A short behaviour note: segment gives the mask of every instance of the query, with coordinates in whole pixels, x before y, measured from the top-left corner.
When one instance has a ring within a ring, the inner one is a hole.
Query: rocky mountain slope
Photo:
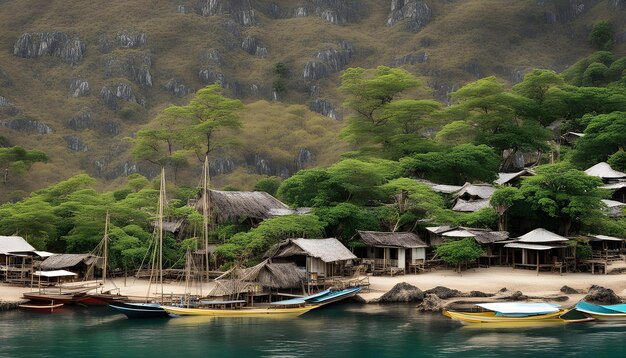
[[[230,182],[246,188],[259,175],[287,176],[306,166],[330,164],[346,147],[336,138],[344,114],[337,88],[340,72],[347,67],[403,66],[424,78],[425,95],[447,102],[449,93],[469,81],[494,74],[513,83],[519,81],[528,69],[537,67],[561,70],[592,51],[587,38],[592,25],[602,20],[612,21],[616,54],[624,55],[626,48],[626,1],[620,0],[295,0],[114,0],[99,2],[82,0],[12,1],[0,1],[0,134],[10,144],[47,152],[51,162],[36,164],[26,178],[15,179],[0,189],[3,198],[14,197],[83,171],[115,186],[116,180],[136,171],[153,177],[156,168],[131,158],[129,138],[168,104],[184,104],[194,90],[218,81],[232,95],[249,104],[244,112],[243,146],[216,154],[211,163],[220,186]],[[196,183],[192,169],[181,180]],[[286,140],[297,132],[297,140]]]

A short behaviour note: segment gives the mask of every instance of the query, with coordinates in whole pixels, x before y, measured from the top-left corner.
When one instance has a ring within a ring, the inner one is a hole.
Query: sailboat
[[[102,281],[101,292],[87,293],[86,298],[80,302],[86,305],[105,305],[116,302],[121,302],[129,298],[118,293],[116,294],[110,292],[114,290],[104,291],[104,286],[106,285],[108,261],[108,244],[109,212],[107,211],[105,223],[105,232],[102,240],[96,249],[96,256],[100,255],[99,251],[101,250],[103,257]],[[93,267],[89,268],[93,270]]]
[[[148,286],[148,296],[150,295],[150,291],[153,278],[157,276],[157,292],[160,287],[161,302],[163,299],[163,272],[162,268],[163,246],[163,219],[164,207],[166,199],[165,194],[165,176],[164,167],[161,170],[161,176],[159,200],[158,215],[158,238],[155,249],[156,259],[153,255],[153,263],[150,278],[150,282]],[[115,302],[109,304],[109,306],[123,313],[129,318],[152,318],[169,317],[168,313],[162,308],[160,303],[156,302],[132,303],[134,302]]]

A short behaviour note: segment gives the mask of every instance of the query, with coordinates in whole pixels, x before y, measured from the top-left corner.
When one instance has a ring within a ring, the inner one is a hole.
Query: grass
[[[180,2],[147,0],[94,2],[86,0],[21,0],[0,3],[0,66],[13,79],[14,87],[0,89],[0,95],[8,98],[27,114],[51,126],[55,132],[49,136],[19,134],[0,125],[0,134],[27,148],[45,150],[50,156],[50,163],[39,165],[26,178],[0,190],[0,201],[17,189],[28,192],[84,171],[95,175],[94,161],[112,155],[110,167],[132,160],[128,150],[117,153],[116,149],[125,145],[125,137],[130,137],[169,103],[185,103],[160,89],[171,76],[196,89],[202,88],[197,72],[202,66],[201,53],[216,48],[224,60],[220,69],[228,78],[245,84],[258,83],[269,89],[274,78],[272,66],[281,61],[290,68],[289,90],[283,97],[287,103],[306,104],[310,99],[301,80],[302,68],[321,49],[336,46],[338,40],[346,40],[354,44],[355,52],[349,66],[372,67],[391,64],[395,58],[414,52],[426,51],[430,57],[426,63],[406,66],[409,71],[424,77],[424,83],[434,80],[459,85],[477,79],[463,68],[470,61],[478,62],[485,76],[534,67],[561,69],[593,51],[586,40],[591,25],[601,20],[610,20],[617,32],[626,31],[625,10],[614,11],[606,0],[599,2],[573,21],[565,24],[546,25],[544,12],[550,5],[540,6],[536,0],[505,1],[495,0],[430,1],[434,16],[431,23],[418,33],[406,33],[402,22],[391,28],[384,25],[390,6],[390,1],[365,0],[363,16],[359,22],[338,26],[329,24],[317,17],[270,19],[261,13],[266,1],[256,1],[259,26],[241,28],[242,36],[254,36],[270,51],[267,58],[259,59],[241,50],[241,39],[235,38],[225,30],[223,16],[202,17],[193,13],[177,14],[176,4],[183,3],[192,9],[195,1]],[[289,106],[273,105],[248,98],[249,105],[245,114],[247,147],[238,156],[259,150],[278,161],[287,161],[293,151],[290,147],[302,144],[289,141],[289,130],[297,131],[295,136],[312,148],[321,148],[312,165],[328,165],[346,148],[336,137],[340,123],[319,126],[319,117],[303,109],[300,116],[311,123],[297,128],[284,125],[294,120]],[[154,64],[151,70],[154,86],[139,93],[148,101],[148,107],[130,121],[122,121],[119,113],[108,110],[100,103],[99,92],[102,87],[119,79],[104,79],[102,61],[106,55],[98,50],[98,38],[104,34],[112,41],[120,30],[145,32],[148,38],[146,47],[135,50],[115,49],[110,53],[125,56],[133,52],[151,51]],[[87,56],[78,65],[72,66],[50,57],[33,60],[17,58],[12,55],[14,41],[23,33],[52,30],[63,31],[79,35],[87,44]],[[112,138],[103,137],[91,129],[77,133],[65,127],[65,122],[84,107],[90,107],[97,120],[114,120],[122,122],[122,133]],[[89,97],[73,98],[68,95],[68,83],[75,75],[89,80],[91,93]],[[332,99],[339,105],[342,99],[336,91],[339,73],[321,81],[322,97]],[[80,137],[91,149],[86,153],[74,153],[66,148],[63,136],[72,134]],[[294,0],[273,1],[284,8],[295,7]],[[255,180],[240,180],[231,175],[229,179],[247,187]],[[614,50],[619,55],[625,55],[626,43],[621,43]],[[285,142],[275,148],[265,145],[271,139]],[[260,128],[269,133],[279,133],[269,137],[260,134]],[[427,38],[433,45],[424,47],[420,44]],[[421,97],[429,97],[425,87],[419,92]]]

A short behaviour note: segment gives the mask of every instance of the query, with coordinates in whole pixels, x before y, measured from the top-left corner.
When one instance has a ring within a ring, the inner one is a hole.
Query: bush
[[[257,191],[262,191],[267,193],[273,196],[275,195],[282,181],[281,177],[277,177],[269,177],[260,179],[255,185],[254,190]]]
[[[611,50],[613,46],[613,32],[611,24],[607,21],[602,21],[596,24],[595,24],[589,36],[589,40],[592,45],[599,50]]]
[[[473,238],[466,238],[461,240],[448,241],[436,247],[435,251],[438,257],[442,259],[447,264],[455,266],[460,273],[461,269],[461,265],[478,259],[483,253],[482,249]]]

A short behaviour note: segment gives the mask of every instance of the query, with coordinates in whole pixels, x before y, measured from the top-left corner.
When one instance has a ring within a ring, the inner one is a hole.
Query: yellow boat
[[[444,315],[459,321],[464,324],[471,323],[478,323],[482,324],[489,323],[527,323],[546,322],[550,321],[557,322],[564,322],[568,320],[560,317],[570,310],[560,308],[558,305],[545,303],[527,302],[498,302],[496,303],[480,303],[475,305],[486,310],[485,312],[460,312],[447,310],[443,311]]]
[[[209,308],[189,308],[169,306],[160,306],[168,313],[181,316],[201,316],[224,317],[295,317],[303,314],[315,308],[319,307],[319,305],[309,305],[301,307],[284,307],[279,308],[273,306],[261,308],[247,308],[231,309]]]

